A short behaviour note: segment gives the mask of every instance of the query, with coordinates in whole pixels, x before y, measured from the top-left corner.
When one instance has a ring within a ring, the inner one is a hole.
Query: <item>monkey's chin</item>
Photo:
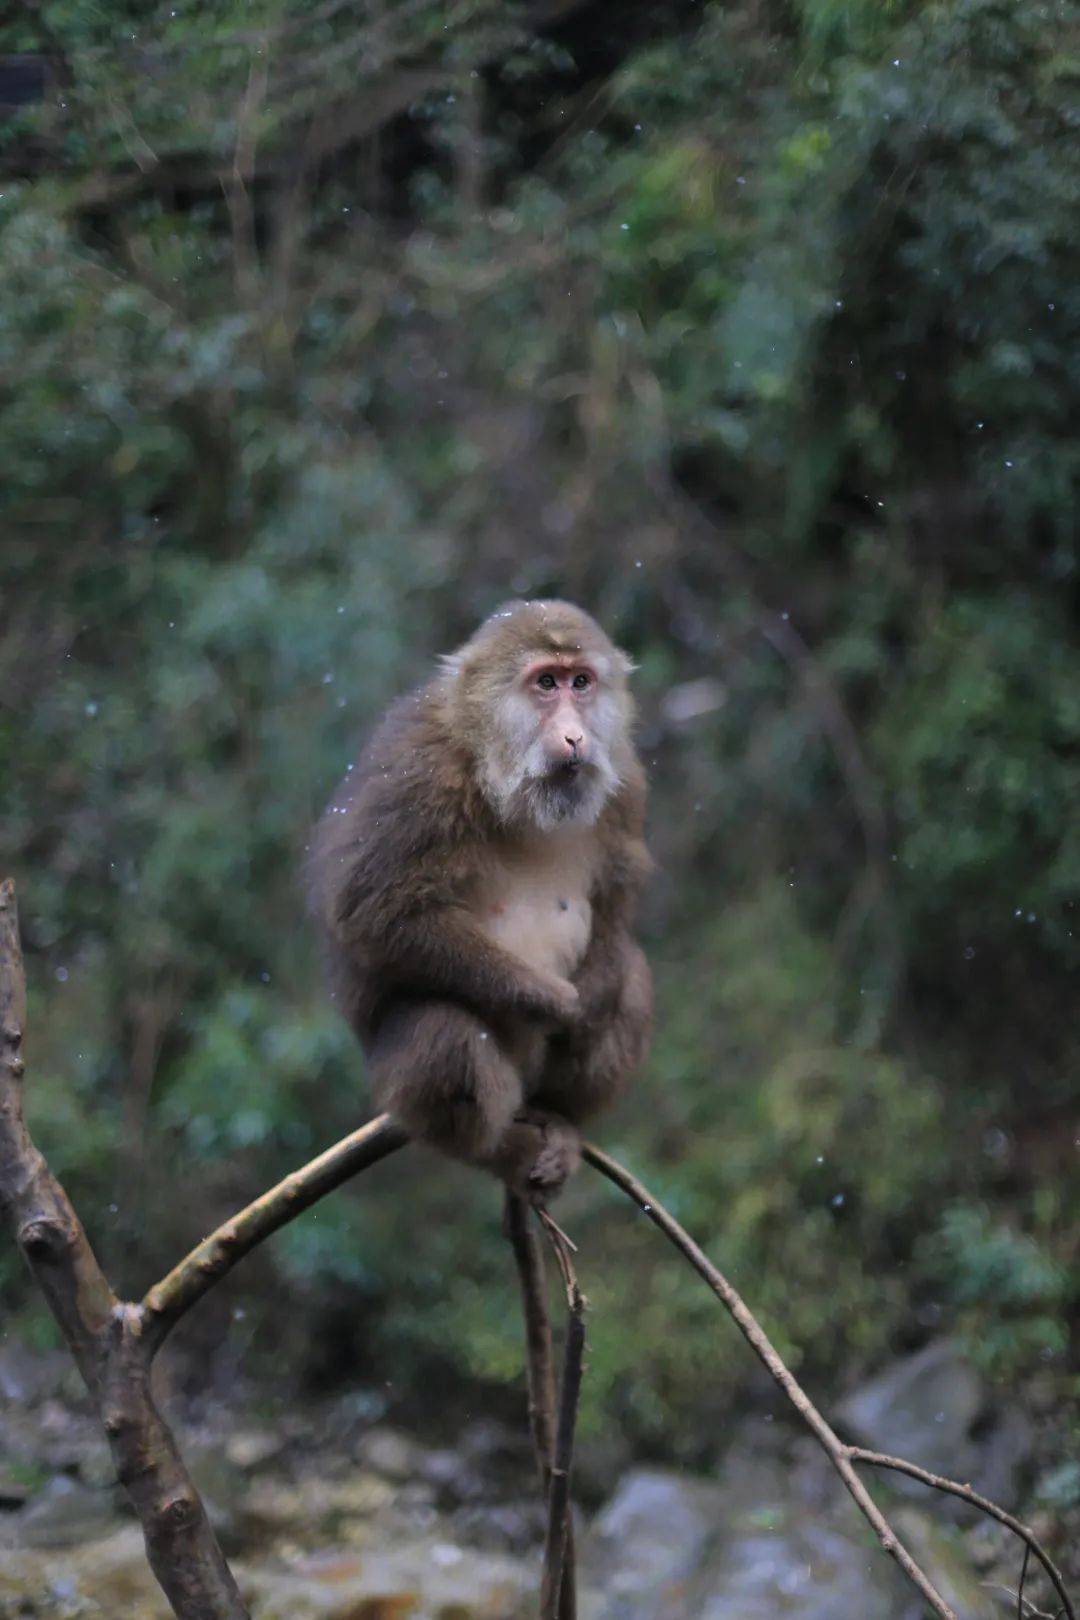
[[[520,786],[516,798],[518,815],[542,831],[571,824],[590,825],[595,822],[608,795],[608,785],[601,773],[589,764],[572,767],[561,767],[546,774],[527,778]]]

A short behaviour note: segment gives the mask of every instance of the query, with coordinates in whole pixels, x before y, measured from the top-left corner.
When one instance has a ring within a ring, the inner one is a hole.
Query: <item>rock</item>
[[[398,1538],[381,1549],[333,1550],[296,1557],[286,1569],[249,1571],[241,1583],[251,1599],[253,1620],[407,1620],[521,1620],[534,1611],[536,1572],[516,1561],[480,1552],[437,1537],[414,1541]]]
[[[836,1410],[836,1419],[864,1445],[903,1456],[934,1472],[955,1472],[961,1456],[970,1453],[970,1433],[986,1404],[984,1391],[979,1377],[950,1341],[942,1340],[888,1365],[882,1372],[849,1395]]]
[[[771,1434],[766,1443],[749,1422],[731,1449],[716,1483],[666,1472],[637,1470],[627,1476],[585,1540],[581,1562],[582,1620],[779,1620],[788,1614],[801,1620],[918,1620],[925,1610],[917,1593],[877,1543],[824,1458],[796,1460],[782,1438]],[[935,1512],[901,1508],[894,1525],[926,1572],[965,1620],[1001,1620],[1002,1611],[977,1578],[966,1543],[938,1521]]]
[[[23,1547],[5,1554],[0,1561],[0,1616],[81,1617],[118,1620],[169,1620],[171,1610],[147,1566],[142,1535],[134,1524],[82,1547],[44,1553]]]
[[[11,1341],[0,1348],[0,1402],[14,1406],[25,1406],[55,1395],[71,1382],[72,1362],[67,1352],[59,1349],[37,1350]]]
[[[390,1479],[407,1480],[418,1476],[423,1465],[424,1449],[414,1441],[390,1427],[378,1426],[367,1431],[358,1442],[357,1454],[366,1467]]]
[[[33,1467],[25,1466],[20,1469],[0,1460],[0,1513],[14,1512],[25,1507],[37,1490],[41,1488],[43,1481],[35,1479]]]
[[[582,1559],[582,1581],[604,1595],[605,1601],[595,1613],[604,1620],[667,1620],[687,1614],[687,1594],[709,1545],[723,1523],[725,1494],[722,1488],[669,1471],[638,1469],[626,1474],[611,1501],[594,1522],[586,1541]]]
[[[117,1522],[112,1492],[105,1490],[91,1490],[66,1475],[56,1475],[18,1512],[5,1515],[0,1524],[0,1545],[33,1548],[55,1548],[72,1547],[101,1536],[116,1528]]]
[[[275,1536],[292,1531],[300,1535],[319,1524],[331,1526],[338,1532],[352,1521],[366,1520],[388,1505],[394,1496],[393,1488],[378,1475],[358,1473],[336,1481],[311,1474],[297,1483],[270,1477],[256,1481],[240,1500],[240,1510],[246,1534],[260,1539],[268,1532]]]
[[[842,1616],[858,1616],[860,1620],[905,1620],[920,1612],[905,1595],[904,1582],[887,1556],[873,1547],[855,1525],[843,1530],[810,1518],[783,1517],[778,1513],[771,1524],[737,1526],[716,1562],[699,1583],[692,1605],[682,1612],[706,1620],[774,1620],[788,1613],[802,1620],[836,1620]]]
[[[1005,1507],[1015,1501],[1017,1468],[1031,1455],[1031,1426],[1017,1413],[995,1414],[988,1389],[952,1341],[940,1340],[887,1366],[880,1374],[853,1392],[836,1409],[837,1426],[865,1446],[900,1456],[930,1471],[976,1485],[982,1493],[1000,1499]],[[899,1475],[889,1475],[890,1486],[914,1499],[922,1499],[926,1488]],[[955,1504],[942,1501],[937,1505],[951,1517],[958,1511]]]
[[[238,1503],[247,1481],[241,1470],[229,1460],[221,1444],[204,1434],[187,1436],[182,1444],[184,1458],[194,1483],[202,1498],[212,1525],[227,1555],[231,1555],[241,1544]]]
[[[589,1592],[584,1611],[589,1620],[774,1620],[790,1612],[801,1620],[838,1620],[839,1616],[858,1615],[861,1620],[908,1620],[910,1609],[890,1561],[871,1546],[855,1519],[845,1520],[841,1503],[837,1521],[808,1509],[789,1463],[782,1455],[735,1444],[717,1484],[669,1473],[636,1471],[627,1476],[587,1540],[581,1571]]]
[[[910,1508],[901,1508],[892,1514],[895,1528],[914,1558],[949,1605],[966,1620],[1002,1620],[1005,1615],[1015,1613],[1015,1601],[1006,1594],[987,1586],[976,1574],[969,1548],[950,1527],[944,1526],[928,1513]]]
[[[281,1434],[272,1430],[247,1429],[239,1431],[230,1436],[225,1447],[225,1455],[229,1463],[238,1468],[248,1471],[257,1469],[279,1455],[287,1442]]]

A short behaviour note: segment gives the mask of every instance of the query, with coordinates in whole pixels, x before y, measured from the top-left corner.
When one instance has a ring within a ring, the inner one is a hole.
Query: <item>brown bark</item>
[[[523,1199],[508,1191],[506,1197],[505,1230],[512,1246],[520,1284],[526,1343],[526,1364],[529,1420],[541,1483],[549,1508],[556,1440],[556,1408],[557,1396],[552,1340],[543,1257],[536,1231],[530,1223],[530,1209]],[[558,1620],[577,1620],[576,1576],[573,1522],[567,1512],[559,1594]]]
[[[247,1620],[247,1611],[171,1433],[153,1400],[149,1385],[152,1350],[145,1336],[143,1308],[116,1300],[69,1199],[29,1137],[23,1111],[21,1047],[25,1022],[25,990],[14,889],[9,879],[0,885],[0,1206],[66,1340],[105,1428],[118,1474],[141,1521],[150,1565],[180,1620]]]
[[[585,1348],[585,1300],[579,1285],[571,1256],[572,1244],[552,1219],[542,1209],[538,1213],[553,1247],[566,1290],[568,1312],[558,1407],[551,1452],[548,1489],[548,1517],[540,1598],[541,1620],[572,1620],[576,1598],[576,1581],[573,1568],[574,1545],[570,1503],[570,1481]]]
[[[141,1305],[146,1314],[148,1336],[156,1349],[179,1318],[260,1242],[353,1176],[406,1144],[409,1136],[385,1114],[376,1117],[285,1178],[217,1228],[148,1291]]]

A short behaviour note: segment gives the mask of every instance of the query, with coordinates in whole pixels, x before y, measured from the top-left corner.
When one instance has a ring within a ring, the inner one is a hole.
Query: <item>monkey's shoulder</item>
[[[388,815],[409,825],[424,825],[444,840],[459,840],[465,830],[483,820],[483,809],[474,780],[474,767],[450,734],[447,724],[425,689],[394,703],[362,749],[353,771],[347,792],[354,816],[365,821]]]
[[[635,755],[631,757],[623,772],[623,778],[618,791],[606,802],[597,825],[599,851],[598,868],[605,878],[625,887],[639,889],[655,868],[645,841],[645,816],[646,782],[643,768]]]

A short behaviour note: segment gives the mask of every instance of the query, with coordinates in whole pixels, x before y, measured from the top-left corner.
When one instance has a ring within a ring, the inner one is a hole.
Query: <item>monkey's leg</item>
[[[578,1133],[567,1122],[525,1106],[520,1069],[512,1054],[478,1016],[462,1007],[445,1001],[400,1001],[387,1011],[367,1049],[377,1103],[396,1117],[414,1137],[426,1141],[450,1155],[490,1169],[524,1197],[538,1204],[556,1193],[580,1160]]]
[[[402,1001],[388,1009],[367,1049],[376,1103],[394,1115],[412,1135],[459,1159],[490,1164],[523,1104],[520,1074],[484,1023],[467,1009],[444,1001]]]

